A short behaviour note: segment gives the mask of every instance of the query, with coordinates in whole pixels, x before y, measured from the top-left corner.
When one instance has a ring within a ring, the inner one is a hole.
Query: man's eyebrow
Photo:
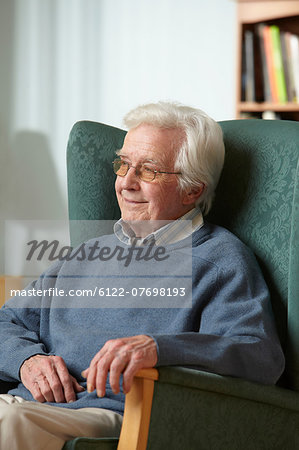
[[[121,152],[121,150],[119,151],[117,151],[116,154],[118,157],[125,158],[129,160],[131,159],[126,155],[127,154]]]
[[[144,158],[143,163],[150,163],[158,165],[162,164],[161,163],[160,161],[155,160],[148,158],[149,159],[145,159]]]
[[[142,160],[141,163],[151,163],[157,165],[161,165],[161,161],[154,160],[149,158],[146,158]],[[122,149],[116,151],[117,156],[125,158],[130,159],[125,153],[122,153]]]

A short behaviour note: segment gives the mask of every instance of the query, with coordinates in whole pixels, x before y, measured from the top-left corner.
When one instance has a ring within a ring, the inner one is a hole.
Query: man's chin
[[[127,212],[124,214],[123,212],[121,216],[124,221],[130,224],[132,223],[136,223],[140,222],[141,223],[145,221],[149,221],[150,219],[148,215],[146,214],[137,214],[133,212]]]
[[[127,215],[122,216],[123,221],[132,229],[137,237],[141,237],[143,238],[154,232],[164,226],[173,221],[169,220],[156,220],[152,219],[147,215],[142,216],[138,215],[127,214]]]

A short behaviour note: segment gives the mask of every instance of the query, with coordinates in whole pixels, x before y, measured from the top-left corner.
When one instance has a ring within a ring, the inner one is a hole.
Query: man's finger
[[[37,402],[43,403],[47,400],[45,398],[41,392],[39,386],[37,382],[33,382],[32,384],[26,386],[27,388],[31,393],[33,397]]]
[[[130,362],[125,369],[123,373],[123,390],[124,394],[127,394],[130,390],[132,386],[133,382],[133,379],[138,370],[144,367],[144,366],[141,361],[136,362],[138,361],[131,360]]]
[[[77,380],[73,377],[71,376],[74,391],[77,393],[85,391],[85,388],[79,384]]]
[[[62,358],[58,357],[52,357],[54,358],[55,368],[61,384],[63,390],[64,396],[64,398],[67,403],[74,402],[76,399],[76,395],[73,387],[73,383],[71,377],[67,368]],[[58,384],[56,384],[55,388],[59,390]]]
[[[84,378],[87,378],[88,377],[89,369],[88,367],[87,369],[86,369],[81,372],[81,376]]]
[[[45,376],[43,376],[36,380],[36,382],[41,393],[45,400],[45,401],[50,402],[54,402],[56,401],[55,398],[54,392],[53,392],[49,382]]]
[[[64,387],[58,374],[55,367],[52,374],[48,377],[50,384],[51,389],[53,393],[54,397],[56,403],[64,403],[66,400],[64,391]]]
[[[93,366],[91,369],[93,372],[93,387],[96,388],[97,394],[98,397],[102,397],[105,395],[106,387],[106,383],[111,363],[115,355],[106,353],[98,362],[94,370]]]
[[[129,360],[129,355],[125,352],[115,356],[110,366],[109,382],[112,390],[114,394],[118,394],[120,390],[120,377],[127,365]]]

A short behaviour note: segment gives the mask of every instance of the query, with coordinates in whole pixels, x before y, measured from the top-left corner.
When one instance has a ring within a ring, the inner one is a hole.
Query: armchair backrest
[[[299,390],[299,187],[299,126],[298,122],[253,120],[219,122],[224,132],[226,155],[224,169],[217,190],[214,204],[207,220],[226,227],[238,236],[253,249],[260,263],[271,292],[273,308],[281,340],[288,360],[284,382],[291,388]],[[84,121],[75,124],[70,134],[67,156],[69,209],[71,240],[73,246],[97,234],[96,226],[86,228],[76,221],[112,220],[119,218],[120,214],[114,192],[114,176],[111,164],[115,156],[115,150],[121,148],[125,134],[124,130],[97,123]]]

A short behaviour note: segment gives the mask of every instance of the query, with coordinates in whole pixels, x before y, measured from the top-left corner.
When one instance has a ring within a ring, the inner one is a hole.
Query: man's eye
[[[156,170],[147,166],[143,166],[143,170],[146,172],[150,173],[154,173],[155,171]]]

